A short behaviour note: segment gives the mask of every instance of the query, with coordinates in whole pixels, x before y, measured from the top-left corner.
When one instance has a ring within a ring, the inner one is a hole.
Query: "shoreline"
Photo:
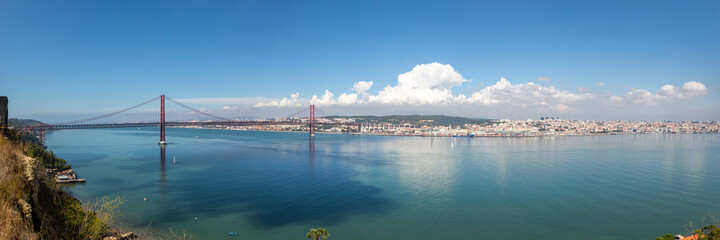
[[[468,135],[447,135],[413,134],[390,134],[368,133],[325,132],[314,132],[317,134],[357,135],[382,136],[405,137],[438,137],[461,138],[523,138],[546,137],[562,137],[571,136],[575,137],[586,136],[609,136],[632,135],[703,135],[720,134],[711,132],[695,133],[690,132],[684,133],[657,133],[653,132],[643,133],[609,133],[587,134],[553,134],[531,135],[513,135],[491,134],[467,136]],[[204,129],[213,130],[246,131],[257,132],[269,132],[292,133],[303,133],[307,134],[309,132],[299,131],[269,130],[259,130],[237,129],[217,128],[195,127],[167,127],[171,128]]]

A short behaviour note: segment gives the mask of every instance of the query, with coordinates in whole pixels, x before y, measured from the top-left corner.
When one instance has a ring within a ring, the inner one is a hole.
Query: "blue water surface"
[[[136,129],[70,130],[48,133],[46,142],[50,149],[68,161],[87,183],[67,186],[70,191],[85,203],[102,196],[122,196],[127,201],[121,208],[123,215],[116,224],[119,228],[144,233],[186,232],[198,239],[303,239],[310,228],[328,227],[332,239],[653,239],[665,233],[684,234],[690,221],[697,226],[720,213],[720,135],[647,135],[499,138],[409,137],[321,134],[311,140],[306,133],[291,133],[172,128],[167,130],[168,145],[162,148],[158,145],[159,133],[157,128]]]

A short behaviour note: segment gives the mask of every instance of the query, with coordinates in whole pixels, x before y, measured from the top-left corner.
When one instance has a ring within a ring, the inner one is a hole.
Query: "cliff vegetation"
[[[107,227],[118,214],[117,209],[123,202],[123,198],[103,198],[91,204],[83,204],[69,193],[61,189],[49,173],[46,167],[55,168],[66,166],[65,161],[57,157],[51,152],[46,151],[43,146],[27,133],[11,129],[0,129],[1,133],[0,142],[0,217],[0,239],[99,239],[116,234]]]

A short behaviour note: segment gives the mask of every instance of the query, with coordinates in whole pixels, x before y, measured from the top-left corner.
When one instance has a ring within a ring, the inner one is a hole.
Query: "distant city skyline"
[[[0,95],[8,96],[10,117],[36,119],[49,122],[75,119],[122,109],[163,94],[195,107],[223,116],[283,117],[303,106],[314,104],[331,114],[350,115],[430,114],[501,119],[538,119],[545,116],[555,116],[566,119],[620,120],[720,120],[720,23],[720,1],[653,1],[588,3],[565,1],[511,3],[444,1],[341,2],[329,1],[307,2],[283,1],[233,2],[208,4],[181,1],[123,2],[2,1],[0,9]]]

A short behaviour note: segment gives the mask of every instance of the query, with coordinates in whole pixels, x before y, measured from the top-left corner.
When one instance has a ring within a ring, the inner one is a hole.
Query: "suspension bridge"
[[[247,126],[269,126],[274,125],[281,126],[296,126],[303,129],[307,129],[310,137],[314,137],[319,126],[334,126],[342,128],[344,132],[350,133],[358,130],[358,124],[350,122],[317,121],[316,112],[324,116],[329,116],[312,104],[290,115],[272,120],[243,120],[226,118],[193,108],[167,96],[162,95],[131,107],[110,113],[84,119],[59,123],[32,125],[26,126],[27,130],[43,137],[45,131],[76,129],[126,128],[159,127],[159,145],[167,144],[165,132],[167,127],[213,126],[218,127]],[[307,118],[300,117],[306,113]]]

